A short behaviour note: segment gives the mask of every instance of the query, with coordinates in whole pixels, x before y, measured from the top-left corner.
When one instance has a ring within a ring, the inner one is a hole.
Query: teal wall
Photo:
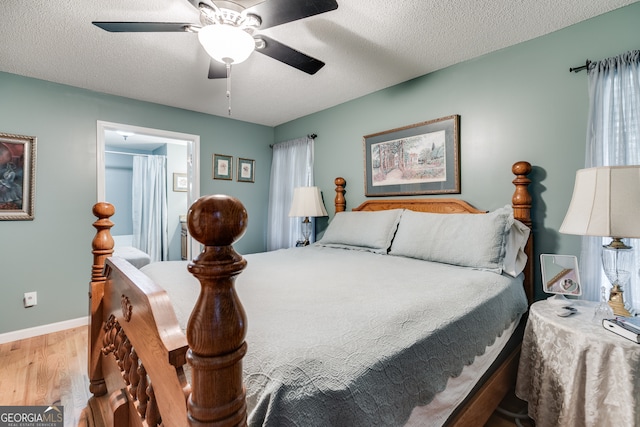
[[[579,255],[580,237],[559,234],[558,230],[570,201],[576,170],[584,166],[588,95],[586,72],[570,73],[568,68],[583,65],[586,59],[597,60],[640,48],[640,2],[548,35],[450,67],[276,127],[274,138],[278,141],[313,132],[317,133],[315,161],[315,182],[322,188],[327,208],[332,209],[335,177],[342,176],[347,180],[346,197],[349,209],[364,201],[363,136],[453,114],[461,115],[461,197],[482,209],[494,209],[509,203],[513,191],[511,166],[515,161],[526,160],[534,166],[530,189],[534,198],[533,218],[536,253],[559,253]]]
[[[91,207],[96,201],[96,120],[201,135],[201,194],[227,193],[240,198],[247,208],[250,217],[248,231],[236,247],[240,253],[264,251],[271,143],[316,133],[316,182],[324,192],[327,208],[331,211],[335,176],[346,177],[348,208],[364,201],[362,136],[452,114],[461,115],[461,143],[462,197],[480,208],[493,209],[509,203],[512,190],[510,164],[523,159],[534,164],[531,189],[535,200],[533,214],[536,252],[579,254],[579,238],[557,233],[569,202],[576,170],[583,167],[587,108],[586,73],[570,74],[568,68],[640,47],[640,2],[552,34],[457,65],[273,128],[125,99],[0,72],[0,132],[37,136],[37,163],[35,221],[1,221],[0,333],[81,317],[87,315],[87,292],[91,266],[90,243],[93,235]],[[255,184],[211,180],[211,161],[213,153],[256,159],[256,180]],[[38,291],[39,305],[28,309],[21,308],[23,292]],[[326,228],[327,218],[318,225]]]
[[[0,333],[87,316],[87,294],[92,262],[90,251],[94,230],[91,224],[95,220],[90,210],[96,201],[96,124],[98,120],[200,135],[201,194],[225,193],[238,197],[244,202],[250,218],[247,232],[235,248],[241,253],[264,251],[266,243],[265,230],[271,151],[268,144],[273,143],[274,128],[96,93],[71,87],[0,72],[0,132],[33,136],[37,137],[35,215],[34,221],[0,221],[0,234],[2,242],[0,249]],[[212,180],[212,156],[213,152],[256,160],[256,183]],[[26,309],[22,305],[23,294],[29,291],[38,291],[38,306]]]

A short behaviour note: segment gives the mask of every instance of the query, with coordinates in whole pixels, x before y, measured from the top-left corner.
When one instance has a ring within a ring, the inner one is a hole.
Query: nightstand
[[[523,340],[516,387],[516,396],[528,402],[528,414],[536,423],[536,427],[557,426],[640,426],[640,345],[606,330],[599,324],[593,322],[593,314],[598,303],[572,300],[572,306],[578,310],[576,314],[566,317],[559,317],[556,313],[560,306],[545,300],[537,302],[531,306]]]

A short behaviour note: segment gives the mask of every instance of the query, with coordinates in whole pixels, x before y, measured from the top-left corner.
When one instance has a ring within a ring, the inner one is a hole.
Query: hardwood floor
[[[88,387],[87,366],[87,343],[88,335],[86,326],[63,331],[8,343],[0,344],[0,405],[29,405],[46,406],[55,404],[64,406],[65,426],[79,426],[82,412],[90,396]]]
[[[4,344],[0,344],[0,405],[50,405],[55,404],[64,406],[65,426],[85,426],[89,423],[85,418],[83,412],[91,395],[88,388],[87,365],[87,327],[79,327],[63,331]],[[484,427],[510,427],[517,426],[515,418],[496,412]],[[510,393],[500,406],[511,412],[518,413],[526,410],[526,404]],[[524,427],[532,427],[534,422],[522,419],[519,424]]]

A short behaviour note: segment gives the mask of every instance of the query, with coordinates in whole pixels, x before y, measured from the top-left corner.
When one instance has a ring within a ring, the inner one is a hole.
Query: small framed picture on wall
[[[237,175],[237,182],[255,182],[255,161],[250,159],[238,158]]]
[[[232,156],[217,154],[213,154],[213,179],[232,180]]]
[[[188,183],[187,174],[185,173],[173,173],[173,191],[176,192],[186,192],[188,188]]]

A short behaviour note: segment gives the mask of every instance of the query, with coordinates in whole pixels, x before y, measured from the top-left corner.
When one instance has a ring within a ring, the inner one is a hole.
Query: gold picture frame
[[[237,178],[236,178],[238,182],[248,182],[252,183],[255,182],[255,160],[242,158],[238,158],[237,173]]]
[[[213,179],[232,180],[233,164],[232,162],[233,158],[232,156],[217,154],[213,154]]]
[[[0,133],[0,220],[34,220],[35,183],[36,149],[36,137],[4,133]]]

